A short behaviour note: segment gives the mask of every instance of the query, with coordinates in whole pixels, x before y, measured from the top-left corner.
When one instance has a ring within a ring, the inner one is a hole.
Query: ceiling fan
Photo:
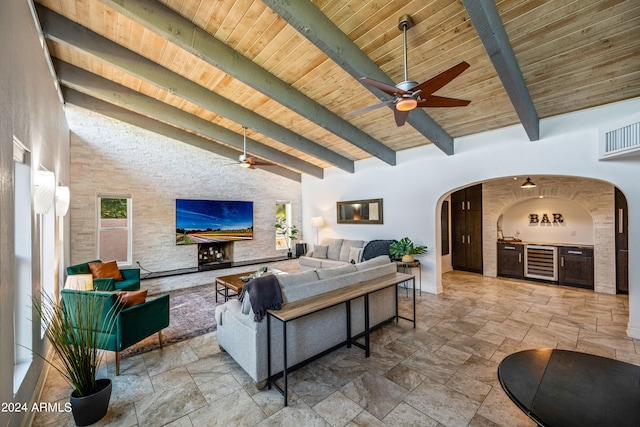
[[[394,99],[348,113],[347,115],[355,114],[373,110],[385,106],[394,106],[394,115],[397,126],[404,125],[410,111],[416,108],[435,107],[455,107],[468,105],[471,101],[432,95],[438,90],[443,87],[471,66],[463,61],[430,79],[419,84],[408,79],[407,62],[407,30],[414,25],[410,15],[404,15],[399,18],[398,28],[403,31],[404,43],[404,80],[394,86],[365,77],[360,79],[363,83],[376,88],[394,97]]]
[[[246,128],[247,127],[243,126],[243,154],[240,155],[238,159],[240,166],[246,168],[255,169],[255,166],[272,166],[275,164],[266,162],[258,161],[254,160],[252,157],[248,157],[246,151]]]

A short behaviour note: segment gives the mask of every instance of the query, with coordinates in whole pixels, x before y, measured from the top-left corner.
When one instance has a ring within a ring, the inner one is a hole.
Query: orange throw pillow
[[[95,263],[89,263],[89,268],[94,278],[112,278],[116,281],[120,281],[124,279],[118,267],[116,261],[109,261],[111,262]]]
[[[124,304],[124,308],[126,308],[141,304],[143,304],[146,300],[148,290],[138,290],[134,291],[121,291],[117,292],[120,303]]]

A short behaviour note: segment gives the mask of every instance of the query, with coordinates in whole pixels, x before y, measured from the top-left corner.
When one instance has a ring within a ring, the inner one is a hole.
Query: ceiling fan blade
[[[394,115],[397,126],[399,127],[404,125],[406,121],[410,111],[400,111],[396,109],[394,109]]]
[[[357,114],[369,111],[380,108],[386,106],[392,105],[394,102],[394,100],[390,100],[385,102],[366,107],[361,109],[349,112],[345,114],[346,116],[351,115]]]
[[[253,166],[274,166],[275,164],[273,163],[261,161],[257,161],[250,157],[248,157],[245,163],[246,163],[252,166],[250,167],[253,168]]]
[[[417,107],[421,108],[450,107],[455,107],[466,106],[472,101],[431,95],[424,99],[418,102]]]
[[[402,94],[406,94],[411,93],[388,84],[371,79],[364,77],[363,76],[360,80],[364,83],[374,87],[390,95]]]
[[[463,72],[470,66],[467,62],[463,61],[458,64],[424,82],[421,83],[413,88],[411,92],[422,91],[421,95],[425,97],[430,95],[446,85]]]

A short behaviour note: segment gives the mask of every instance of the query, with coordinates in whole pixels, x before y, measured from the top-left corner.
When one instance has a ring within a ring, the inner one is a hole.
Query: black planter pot
[[[97,392],[91,395],[80,397],[75,397],[75,390],[71,395],[70,400],[72,411],[76,426],[87,426],[95,423],[104,417],[107,412],[112,390],[112,383],[110,379],[97,379]]]

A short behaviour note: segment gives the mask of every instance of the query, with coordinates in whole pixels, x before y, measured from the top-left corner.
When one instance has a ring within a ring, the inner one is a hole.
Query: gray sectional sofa
[[[309,251],[306,255],[299,257],[300,270],[306,270],[324,268],[330,268],[350,264],[357,263],[362,260],[362,252],[367,242],[363,240],[354,240],[340,239],[324,238],[319,245],[315,245],[313,250]]]
[[[236,298],[216,307],[217,337],[219,345],[231,355],[235,360],[259,386],[265,385],[268,374],[267,359],[267,319],[256,324],[248,296],[242,302]],[[291,302],[394,273],[397,271],[396,265],[389,260],[388,256],[382,256],[357,264],[345,264],[338,267],[304,271],[277,276],[285,303]],[[332,348],[345,341],[346,314],[345,305],[338,305],[290,322],[287,326],[288,363],[290,367]],[[396,313],[395,286],[370,294],[370,326],[373,327],[394,317]],[[272,319],[271,326],[272,372],[276,373],[282,371],[282,323]],[[360,298],[351,302],[352,335],[356,335],[364,331],[364,299]]]

